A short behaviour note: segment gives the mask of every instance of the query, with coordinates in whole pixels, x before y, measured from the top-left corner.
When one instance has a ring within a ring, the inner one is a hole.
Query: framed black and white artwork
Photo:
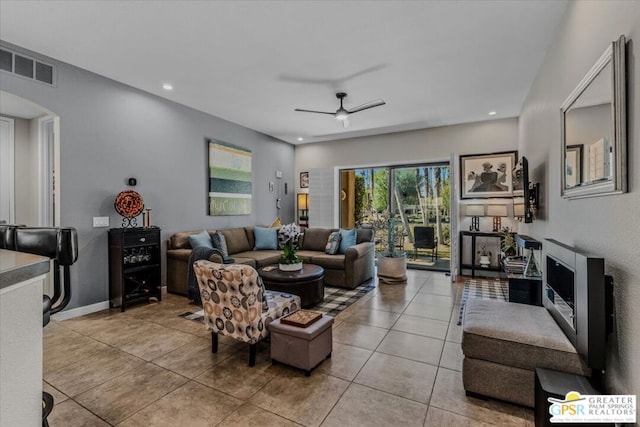
[[[517,151],[504,152],[476,155],[466,155],[460,156],[461,195],[461,199],[513,197],[514,183],[512,174],[517,158]]]

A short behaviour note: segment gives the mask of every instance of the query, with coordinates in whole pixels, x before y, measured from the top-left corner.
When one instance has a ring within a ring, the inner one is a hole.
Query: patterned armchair
[[[255,269],[249,265],[229,264],[219,264],[204,260],[194,262],[194,270],[197,279],[204,311],[205,327],[211,331],[212,337],[212,352],[216,354],[218,345],[218,334],[225,335],[250,344],[249,366],[254,366],[256,353],[256,343],[270,334],[267,325],[272,321],[298,310],[301,305],[299,297],[291,294],[265,290],[262,280]]]

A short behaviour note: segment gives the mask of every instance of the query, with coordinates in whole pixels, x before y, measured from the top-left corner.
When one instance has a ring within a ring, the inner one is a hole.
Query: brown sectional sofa
[[[334,286],[352,289],[369,279],[374,278],[374,255],[373,229],[357,229],[356,245],[347,249],[345,254],[325,255],[325,247],[330,233],[338,230],[325,228],[309,228],[304,231],[299,244],[300,250],[296,253],[306,262],[322,266],[325,271],[324,281],[325,285]],[[218,231],[224,235],[227,245],[229,256],[233,258],[237,264],[247,264],[256,268],[271,264],[276,264],[283,250],[253,250],[255,243],[253,227],[242,227]],[[187,271],[189,257],[192,250],[188,239],[189,235],[196,234],[200,231],[174,233],[169,239],[167,249],[167,290],[172,293],[187,295]],[[223,263],[222,257],[215,254],[209,259],[214,262]],[[216,230],[207,230],[211,234],[215,234]]]

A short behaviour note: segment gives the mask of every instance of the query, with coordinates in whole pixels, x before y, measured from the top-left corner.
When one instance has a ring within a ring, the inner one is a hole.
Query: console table
[[[482,267],[475,263],[476,247],[476,237],[487,237],[496,238],[501,242],[502,238],[501,234],[497,232],[484,232],[464,231],[460,231],[459,253],[460,267],[460,275],[463,269],[471,269],[471,278],[475,277],[475,273],[476,269],[484,271],[494,271],[498,272],[503,271],[499,262],[497,266]],[[471,251],[472,257],[471,264],[463,264],[463,256],[464,238],[469,236],[471,239]]]

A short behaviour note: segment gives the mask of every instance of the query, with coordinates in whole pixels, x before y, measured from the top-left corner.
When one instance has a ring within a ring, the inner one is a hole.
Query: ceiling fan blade
[[[349,120],[348,119],[344,119],[342,120],[343,128],[348,128],[350,124]]]
[[[300,109],[296,108],[294,111],[302,112],[315,113],[333,115],[335,115],[335,112],[328,112],[312,110]]]
[[[349,110],[349,114],[354,113],[368,109],[384,105],[386,104],[383,100],[379,99],[371,101],[370,101],[355,108],[351,110]]]

